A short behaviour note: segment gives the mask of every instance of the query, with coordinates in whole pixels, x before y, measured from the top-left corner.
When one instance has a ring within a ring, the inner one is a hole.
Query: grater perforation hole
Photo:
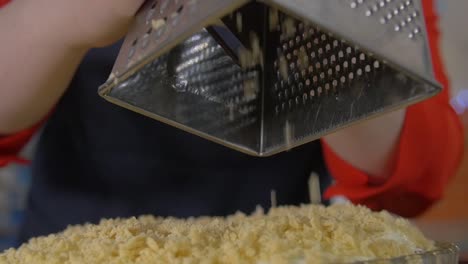
[[[295,40],[297,45],[299,45],[301,42],[301,37],[299,36],[297,36]]]
[[[295,70],[295,66],[296,67],[294,62],[291,62],[290,65],[290,70],[293,71]]]
[[[341,84],[345,84],[346,82],[346,77],[345,76],[341,76],[340,79]]]
[[[346,71],[348,69],[349,65],[348,61],[344,61],[343,63],[343,67]]]
[[[315,64],[315,68],[318,70],[322,69],[321,68],[321,66],[320,62],[318,62]]]
[[[293,55],[296,57],[298,57],[299,52],[296,48],[294,51],[293,49]]]
[[[365,68],[364,67],[366,73],[370,73],[371,71],[371,66],[370,65],[366,65]]]
[[[327,40],[327,35],[326,34],[322,34],[321,37],[321,41],[324,42]]]
[[[319,96],[320,97],[323,91],[321,86],[320,85],[317,89],[317,96]]]
[[[328,65],[328,59],[326,58],[324,58],[322,62],[323,66],[326,68]]]
[[[340,50],[338,53],[338,58],[341,59],[344,57],[344,52]]]
[[[336,65],[335,70],[338,74],[339,73],[341,69],[340,65]]]
[[[294,78],[296,82],[299,80],[299,73],[296,72],[294,75]]]
[[[299,83],[298,87],[298,91],[301,92],[303,91],[304,87],[303,83],[301,83],[303,82]]]
[[[380,67],[380,62],[378,61],[374,61],[373,65],[375,69],[381,68]]]
[[[332,81],[332,85],[335,89],[338,85],[338,82],[336,79]]]
[[[360,61],[362,61],[366,60],[366,55],[363,53],[362,52],[359,56]]]
[[[359,68],[356,70],[356,74],[359,76],[362,76],[363,72],[361,68]]]
[[[346,54],[348,55],[352,53],[352,48],[351,47],[347,47],[346,50]]]
[[[333,43],[333,47],[336,48],[339,46],[339,41],[338,40],[334,40]]]
[[[176,13],[181,14],[184,9],[184,5],[180,5],[178,9],[177,8]]]
[[[381,17],[379,20],[380,23],[382,24],[386,24],[387,22],[387,21],[386,17]]]

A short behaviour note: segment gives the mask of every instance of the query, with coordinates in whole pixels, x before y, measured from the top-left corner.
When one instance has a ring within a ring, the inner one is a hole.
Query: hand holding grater
[[[421,0],[266,0],[258,1],[236,0],[153,0],[146,2],[137,15],[136,21],[125,40],[108,81],[99,88],[99,94],[108,101],[245,153],[257,156],[269,156],[317,139],[327,134],[355,123],[427,99],[442,90],[434,79],[432,70]]]

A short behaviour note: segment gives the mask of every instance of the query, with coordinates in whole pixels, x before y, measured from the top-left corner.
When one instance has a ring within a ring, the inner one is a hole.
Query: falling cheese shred
[[[365,207],[341,204],[328,207],[317,205],[304,205],[300,207],[281,207],[271,208],[267,214],[258,208],[251,216],[240,213],[225,218],[211,217],[186,219],[162,218],[143,216],[138,218],[103,220],[97,225],[71,226],[61,233],[32,239],[17,249],[10,249],[0,254],[0,263],[156,263],[233,263],[278,264],[347,262],[396,257],[433,249],[435,244],[424,237],[422,233],[405,219],[395,217],[386,212],[372,212]]]

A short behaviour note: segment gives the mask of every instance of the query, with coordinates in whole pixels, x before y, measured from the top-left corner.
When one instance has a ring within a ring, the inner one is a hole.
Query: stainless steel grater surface
[[[433,78],[421,1],[410,0],[291,0],[238,1],[234,0],[160,0],[147,2],[139,12],[136,23],[124,42],[110,78],[99,90],[100,95],[111,102],[243,152],[258,156],[268,156],[314,140],[334,131],[365,119],[418,102],[437,94],[441,89]]]

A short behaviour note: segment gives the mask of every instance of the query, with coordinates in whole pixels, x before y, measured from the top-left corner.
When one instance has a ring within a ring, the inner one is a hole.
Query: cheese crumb
[[[72,226],[60,233],[32,239],[17,249],[10,249],[0,254],[0,263],[162,263],[167,264],[178,263],[320,263],[361,261],[382,258],[390,258],[433,249],[435,244],[424,237],[422,233],[405,219],[395,217],[386,212],[372,212],[365,207],[348,204],[340,204],[327,207],[320,205],[304,205],[300,207],[280,207],[272,208],[266,213],[259,207],[251,216],[240,213],[225,218],[209,217],[182,219],[142,216],[138,218],[103,220],[97,225]]]
[[[154,30],[158,30],[164,26],[166,25],[164,24],[166,24],[164,19],[160,19],[154,20],[153,18],[152,23],[152,27]]]

